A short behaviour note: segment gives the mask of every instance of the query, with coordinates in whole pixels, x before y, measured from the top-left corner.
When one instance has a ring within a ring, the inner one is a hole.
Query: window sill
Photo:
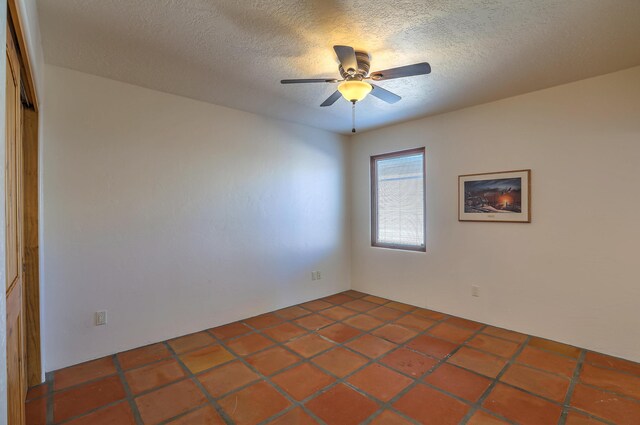
[[[401,245],[387,244],[377,243],[373,243],[372,242],[371,247],[376,248],[380,248],[398,250],[406,251],[421,252],[426,252],[426,246],[413,246]]]

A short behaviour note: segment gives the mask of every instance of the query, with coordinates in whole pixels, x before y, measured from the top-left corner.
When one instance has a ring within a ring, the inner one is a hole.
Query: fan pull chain
[[[352,103],[352,133],[354,133],[356,132],[355,125],[355,109],[356,103],[354,100]]]

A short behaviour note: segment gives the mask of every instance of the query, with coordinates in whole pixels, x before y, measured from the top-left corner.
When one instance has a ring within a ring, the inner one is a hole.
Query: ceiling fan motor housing
[[[369,72],[370,66],[370,57],[368,53],[360,51],[355,52],[358,68],[354,74],[350,74],[343,68],[341,64],[339,66],[339,71],[342,77],[346,80],[350,80],[354,79],[361,80],[367,76]]]

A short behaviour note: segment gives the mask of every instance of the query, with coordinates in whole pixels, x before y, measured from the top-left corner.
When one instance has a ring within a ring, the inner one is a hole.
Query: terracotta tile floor
[[[349,291],[270,313],[49,373],[46,383],[29,390],[27,406],[28,425],[180,425],[237,424],[244,425],[457,424],[488,425],[495,424],[568,425],[591,424],[640,424],[640,364],[542,339],[353,291]]]

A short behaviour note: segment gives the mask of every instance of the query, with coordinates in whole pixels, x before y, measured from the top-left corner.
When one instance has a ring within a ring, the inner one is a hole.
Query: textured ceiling
[[[336,89],[333,84],[279,85],[281,78],[338,77],[337,62],[331,47],[335,44],[351,45],[371,53],[372,71],[428,60],[432,67],[432,74],[378,83],[404,97],[398,104],[390,105],[370,96],[358,105],[358,128],[362,130],[495,100],[614,71],[640,65],[640,0],[406,0],[402,1],[326,0],[37,0],[46,62],[170,93],[343,133],[350,132],[350,104],[342,99],[327,109],[318,105]]]

